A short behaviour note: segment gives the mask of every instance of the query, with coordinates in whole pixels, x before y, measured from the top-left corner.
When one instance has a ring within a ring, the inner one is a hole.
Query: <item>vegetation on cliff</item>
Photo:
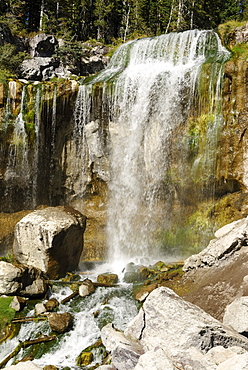
[[[218,24],[233,20],[245,20],[247,13],[247,1],[228,0],[224,2],[220,0],[216,0],[213,4],[212,0],[164,0],[160,1],[156,0],[149,1],[145,0],[138,1],[134,0],[76,0],[72,2],[67,0],[39,0],[34,2],[29,0],[22,1],[18,0],[7,0],[0,3],[0,15],[4,21],[14,27],[17,33],[42,32],[51,33],[61,37],[66,37],[72,40],[85,40],[92,38],[101,39],[105,42],[110,42],[114,38],[120,38],[124,40],[135,35],[156,35],[173,31],[178,31],[196,28],[204,29],[215,28]]]

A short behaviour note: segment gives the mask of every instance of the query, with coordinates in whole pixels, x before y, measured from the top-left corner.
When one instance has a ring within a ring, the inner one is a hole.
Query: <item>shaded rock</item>
[[[43,367],[43,370],[57,370],[58,368],[56,366],[52,365],[47,365]]]
[[[65,276],[67,271],[75,270],[78,266],[83,247],[83,235],[86,224],[86,217],[79,212],[70,207],[48,207],[44,209],[35,211],[26,216],[17,223],[15,229],[15,236],[13,250],[16,260],[20,263],[33,266],[45,272],[49,278],[56,279]]]
[[[246,353],[244,354],[235,356],[230,359],[229,359],[222,363],[217,367],[217,370],[247,370],[248,368],[248,353]]]
[[[17,266],[0,260],[0,294],[13,295],[28,296],[26,297],[43,296],[47,289],[47,285],[45,280],[41,271],[32,267],[28,267],[20,265]]]
[[[59,306],[59,303],[57,299],[55,298],[51,298],[51,299],[44,303],[44,305],[47,311],[50,312],[52,311]]]
[[[42,370],[42,368],[36,365],[31,361],[27,361],[23,362],[19,362],[17,365],[13,365],[5,367],[6,370]]]
[[[56,332],[59,333],[63,333],[68,331],[72,328],[73,322],[73,318],[71,314],[66,312],[67,313],[52,313],[48,315],[48,319],[51,330]]]
[[[197,255],[193,255],[187,259],[185,261],[183,269],[185,272],[191,269],[195,269],[201,267],[209,267],[217,264],[221,261],[226,259],[235,252],[239,250],[244,246],[248,246],[248,217],[240,220],[232,222],[231,224],[226,225],[215,233],[216,239],[211,240],[207,248],[206,248]]]
[[[118,275],[109,273],[106,273],[98,275],[97,279],[97,283],[98,282],[102,284],[110,285],[115,284],[118,282]]]
[[[248,333],[248,297],[246,296],[244,297],[240,297],[236,299],[230,304],[225,308],[225,314],[224,312],[223,322],[224,324],[229,326],[235,330],[240,333]]]
[[[23,297],[14,296],[14,297],[11,303],[10,304],[10,308],[12,308],[16,311],[18,312],[22,310],[26,305],[27,303],[26,299],[22,298]]]
[[[82,298],[83,297],[87,296],[95,292],[95,288],[94,285],[90,279],[85,279],[81,285],[79,287],[79,294]]]
[[[47,35],[43,33],[42,33],[35,35],[33,38],[29,39],[29,43],[30,53],[31,57],[50,57],[54,54],[55,50],[55,48],[58,43],[57,39],[52,35]]]

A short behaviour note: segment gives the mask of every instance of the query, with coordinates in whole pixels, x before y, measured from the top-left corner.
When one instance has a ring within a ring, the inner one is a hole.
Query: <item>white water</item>
[[[9,147],[8,161],[7,168],[5,174],[5,179],[7,183],[9,178],[14,178],[18,181],[22,181],[27,182],[29,179],[29,173],[28,168],[29,170],[28,157],[27,159],[28,154],[28,150],[27,137],[25,129],[25,123],[23,119],[23,109],[26,89],[24,85],[22,90],[21,103],[20,107],[20,111],[16,119],[14,127],[13,139]],[[12,94],[16,91],[12,83],[10,90]]]
[[[137,305],[131,297],[131,286],[127,285],[113,288],[97,288],[94,294],[84,298],[78,297],[63,305],[59,305],[59,312],[70,312],[73,316],[74,322],[73,329],[56,340],[51,350],[39,358],[32,361],[39,366],[52,365],[62,368],[67,366],[71,369],[80,369],[76,364],[77,358],[84,349],[93,344],[100,338],[100,328],[110,321],[120,330],[124,330],[127,324],[137,313]],[[36,338],[37,334],[46,335],[50,335],[50,330],[47,321],[42,321],[38,323],[30,322],[22,324],[21,329],[17,337],[0,345],[0,362],[10,354],[16,347],[20,341],[29,340]],[[59,302],[73,292],[66,286],[62,288],[54,288],[54,292],[50,298],[56,298]],[[28,350],[22,350],[14,360],[20,360],[27,354]],[[102,361],[98,356],[94,356],[95,363]],[[35,313],[31,310],[27,316],[31,316]],[[13,361],[13,359],[8,362],[9,366]],[[94,276],[89,276],[94,282]],[[87,277],[84,275],[83,279]]]
[[[213,78],[220,81],[222,61],[229,56],[227,51],[223,48],[217,35],[210,31],[195,31],[174,33],[153,38],[147,38],[129,42],[121,46],[114,55],[108,68],[99,74],[90,82],[92,86],[97,83],[103,83],[103,100],[109,100],[110,112],[109,133],[111,151],[110,155],[111,177],[109,188],[108,215],[108,224],[107,228],[110,260],[124,264],[133,257],[155,256],[159,257],[160,249],[159,234],[170,222],[170,204],[171,200],[170,191],[166,182],[166,176],[171,170],[171,144],[174,136],[181,132],[177,129],[186,124],[191,111],[194,98],[197,93],[199,77],[203,63],[211,59],[215,61],[216,69]],[[209,97],[213,103],[213,115],[217,106],[216,97],[219,93],[219,82],[214,89],[209,81]],[[209,165],[214,167],[211,160]],[[217,130],[214,124],[213,131]],[[212,147],[216,144],[214,139]]]

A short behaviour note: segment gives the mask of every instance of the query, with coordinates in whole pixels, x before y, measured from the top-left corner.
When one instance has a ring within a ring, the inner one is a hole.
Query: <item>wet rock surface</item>
[[[67,313],[52,313],[48,315],[48,319],[51,330],[56,332],[59,333],[64,333],[68,331],[72,328],[73,322],[73,318],[71,314],[66,312]]]

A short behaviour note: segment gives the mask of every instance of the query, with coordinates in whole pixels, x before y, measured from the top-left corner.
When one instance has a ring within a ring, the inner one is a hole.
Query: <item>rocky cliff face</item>
[[[0,85],[0,112],[1,116],[0,137],[0,212],[11,212],[33,208],[40,204],[56,205],[67,203],[84,212],[89,217],[88,230],[85,235],[85,257],[94,259],[104,256],[105,236],[104,230],[106,214],[105,203],[109,179],[109,163],[110,141],[115,139],[116,129],[111,116],[110,106],[106,101],[106,92],[100,84],[95,84],[92,97],[89,93],[88,87],[75,80],[66,80],[51,82],[30,82],[19,80]],[[197,109],[192,111],[188,122],[176,127],[172,135],[171,152],[171,169],[165,181],[164,191],[171,194],[171,209],[174,215],[174,226],[160,237],[165,245],[171,247],[180,244],[180,239],[188,239],[188,245],[199,245],[199,237],[205,243],[201,230],[208,230],[206,238],[219,226],[247,215],[248,159],[247,114],[247,60],[233,57],[225,65],[222,95],[223,119],[222,124],[213,137],[206,135],[206,125],[212,125],[211,106],[204,88],[210,71],[208,62],[204,67],[200,85],[201,94],[201,115]],[[203,176],[209,171],[203,154],[207,150],[207,157],[215,156],[211,166],[212,175]],[[193,227],[196,231],[197,237],[188,234]],[[94,249],[97,243],[100,250]],[[87,125],[83,125],[87,117]]]

